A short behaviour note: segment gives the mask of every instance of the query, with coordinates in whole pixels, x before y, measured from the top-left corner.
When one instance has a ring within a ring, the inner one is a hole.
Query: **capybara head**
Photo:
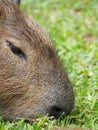
[[[58,57],[56,52],[50,40],[45,32],[37,23],[26,16],[19,8],[19,6],[11,0],[0,0],[0,111],[4,116],[10,120],[14,120],[18,117],[19,118],[34,118],[38,114],[43,114],[41,115],[47,114],[56,118],[61,117],[59,116],[63,114],[68,115],[72,109],[74,105],[74,93],[70,82]]]

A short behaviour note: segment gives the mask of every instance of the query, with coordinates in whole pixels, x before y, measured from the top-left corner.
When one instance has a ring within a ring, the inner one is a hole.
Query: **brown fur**
[[[16,117],[31,118],[35,116],[39,113],[44,114],[48,113],[48,108],[52,106],[57,106],[63,109],[66,113],[67,114],[72,110],[74,103],[74,94],[69,80],[61,64],[53,46],[50,40],[45,32],[35,21],[28,18],[19,8],[19,7],[10,0],[0,0],[0,112],[1,112],[9,119],[16,119]],[[28,59],[21,58],[13,53],[11,50],[7,41],[9,41],[22,50],[25,54],[27,58]]]

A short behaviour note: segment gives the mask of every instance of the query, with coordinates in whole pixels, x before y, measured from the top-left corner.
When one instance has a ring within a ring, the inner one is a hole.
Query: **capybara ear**
[[[6,16],[7,16],[7,12],[4,7],[4,3],[3,5],[1,1],[0,2],[0,23],[5,20]]]
[[[2,0],[0,0],[0,24],[2,21],[6,21],[4,20],[9,17],[10,14],[10,16],[15,12],[15,8],[17,8],[14,4],[13,6],[13,2],[17,4],[18,6],[20,4],[20,0],[13,0],[9,1],[11,0],[6,1],[8,0],[3,0],[3,3]],[[12,2],[11,3],[11,1],[12,1]]]
[[[1,23],[5,21],[5,20],[9,15],[10,13],[11,15],[11,9],[12,7],[11,4],[9,8],[9,2],[5,0],[3,0],[3,3],[2,0],[0,0],[0,26],[1,24]]]
[[[18,5],[20,5],[20,1],[22,0],[11,0]]]

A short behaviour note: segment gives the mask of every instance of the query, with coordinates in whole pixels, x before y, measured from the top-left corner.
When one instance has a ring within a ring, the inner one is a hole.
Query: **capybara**
[[[14,120],[17,118],[26,118],[33,119],[36,115],[40,114],[45,115],[43,114],[47,114],[50,116],[54,116],[54,118],[59,118],[63,113],[65,116],[70,113],[74,105],[74,94],[73,89],[66,73],[65,72],[63,67],[51,42],[45,31],[33,20],[32,20],[27,16],[20,10],[18,5],[11,0],[0,0],[0,111],[6,118],[10,120]]]

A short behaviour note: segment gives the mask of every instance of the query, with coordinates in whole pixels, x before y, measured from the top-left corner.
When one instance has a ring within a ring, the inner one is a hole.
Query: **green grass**
[[[91,129],[92,130],[98,130],[98,1],[96,0],[91,0],[93,1],[87,0],[42,0],[23,0],[22,2],[21,9],[25,12],[31,17],[32,17],[38,21],[38,23],[46,29],[58,52],[58,54],[66,70],[73,85],[73,86],[75,93],[76,100],[75,105],[75,107],[70,115],[64,119],[60,120],[61,119],[55,120],[50,120],[46,117],[47,116],[38,118],[32,125],[21,120],[20,121],[11,123],[7,121],[5,122],[1,115],[0,120],[0,130],[40,130],[49,129],[54,126],[86,127]]]

